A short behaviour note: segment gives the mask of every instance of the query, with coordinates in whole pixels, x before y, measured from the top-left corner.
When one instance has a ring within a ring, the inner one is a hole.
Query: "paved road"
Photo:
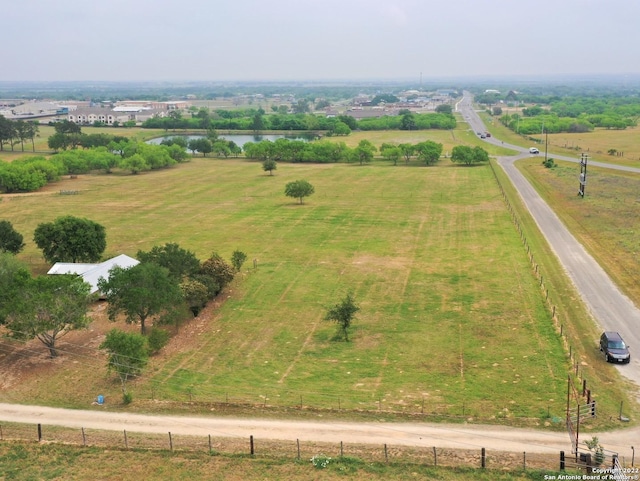
[[[498,158],[498,162],[510,178],[543,234],[546,238],[593,316],[603,330],[619,331],[631,348],[632,360],[630,364],[617,366],[620,373],[640,386],[640,311],[629,298],[622,293],[594,259],[572,235],[552,210],[537,193],[515,166],[514,161],[530,156],[527,149],[502,142],[492,137],[486,140],[497,145],[503,145],[521,153],[515,156]],[[473,108],[471,95],[466,91],[463,99],[458,103],[457,107],[475,131],[485,132],[484,124]],[[590,161],[589,165],[640,173],[640,169],[636,168]],[[553,158],[578,162],[580,160],[553,154]],[[578,170],[576,170],[576,193],[578,182]],[[594,338],[594,347],[598,341]]]

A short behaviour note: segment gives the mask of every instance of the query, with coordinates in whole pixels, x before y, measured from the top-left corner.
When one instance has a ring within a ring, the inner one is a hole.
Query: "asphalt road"
[[[617,368],[622,375],[640,386],[640,311],[629,298],[620,291],[601,267],[574,237],[514,165],[515,161],[530,156],[528,149],[505,143],[493,137],[484,140],[490,143],[507,147],[520,152],[517,156],[499,158],[498,163],[504,170],[519,193],[524,203],[528,209],[596,321],[602,330],[618,331],[630,347],[631,361],[628,365],[618,365]],[[483,122],[473,108],[470,94],[466,91],[464,97],[456,107],[463,115],[475,132],[484,132],[485,128]],[[640,169],[636,168],[589,161],[589,165],[638,173],[640,182]],[[553,154],[553,158],[571,161],[579,163],[581,159],[562,156]],[[576,196],[577,194],[579,169],[576,173]],[[594,349],[597,349],[598,339],[594,339]]]

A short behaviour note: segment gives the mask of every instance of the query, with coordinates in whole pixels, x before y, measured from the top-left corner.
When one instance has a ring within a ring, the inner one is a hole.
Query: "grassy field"
[[[436,167],[393,165],[379,161],[370,166],[342,165],[280,165],[273,177],[263,174],[259,164],[241,160],[197,159],[173,169],[139,175],[93,175],[64,180],[37,193],[0,197],[3,214],[24,235],[28,245],[22,256],[38,274],[48,269],[31,240],[36,225],[64,214],[82,215],[106,225],[108,237],[107,257],[175,241],[204,259],[214,250],[227,257],[237,248],[249,254],[248,264],[212,321],[197,329],[186,326],[187,347],[157,358],[133,390],[139,398],[216,402],[228,400],[273,406],[302,406],[323,409],[378,409],[409,413],[425,412],[501,421],[520,416],[544,419],[562,414],[567,364],[560,340],[552,325],[524,252],[488,167],[460,168],[445,159]],[[529,176],[580,232],[583,243],[603,253],[600,261],[623,274],[618,279],[634,296],[637,289],[629,262],[637,245],[633,232],[614,220],[634,215],[633,181],[608,183],[611,203],[593,202],[594,223],[578,219],[581,211],[575,197],[562,199],[550,194],[573,182],[571,167],[546,170],[531,161],[526,168]],[[76,382],[62,392],[57,388],[70,373],[63,365],[4,394],[7,400],[81,406],[99,390],[117,398],[118,386],[108,377],[91,341],[92,355],[78,361],[86,369],[73,369]],[[609,368],[594,368],[593,328],[558,266],[545,265],[557,299],[557,307],[583,349],[582,363],[599,389],[600,406],[613,411],[625,395],[622,389],[611,389]],[[445,153],[458,143],[487,146],[462,122],[455,131],[353,133],[350,137],[332,139],[353,146],[366,137],[376,145],[431,140],[443,143]],[[321,320],[326,308],[351,289],[362,307],[351,343],[332,342],[335,327]],[[300,178],[311,181],[317,192],[302,207],[283,196],[284,183]],[[532,227],[528,240],[542,253],[549,249]],[[110,129],[142,139],[158,133],[133,129]],[[620,196],[628,199],[624,216],[613,215]],[[59,196],[59,190],[80,190],[79,196]],[[509,149],[492,147],[491,155],[508,155]],[[508,140],[500,125],[490,127]]]
[[[321,408],[388,409],[412,412],[426,411],[497,419],[524,416],[539,418],[563,414],[567,361],[559,337],[553,328],[524,249],[507,212],[489,167],[463,168],[444,162],[436,168],[375,165],[280,165],[275,176],[265,175],[259,164],[240,160],[197,159],[173,169],[135,176],[99,175],[68,179],[32,195],[3,196],[2,213],[28,241],[23,257],[40,273],[47,269],[31,240],[35,226],[63,214],[86,216],[106,226],[108,241],[107,255],[127,253],[174,241],[203,258],[216,251],[228,258],[235,248],[247,252],[250,261],[213,320],[178,353],[155,362],[133,390],[136,396],[169,399],[221,400],[226,396],[277,405],[303,404]],[[53,371],[35,384],[1,394],[4,400],[81,406],[99,390],[117,397],[117,385],[108,382],[103,369],[79,364],[72,371]],[[331,341],[336,327],[321,320],[327,307],[351,289],[361,307],[351,343]],[[286,181],[308,178],[317,192],[302,206],[282,195]],[[59,189],[80,190],[77,196],[58,196]]]

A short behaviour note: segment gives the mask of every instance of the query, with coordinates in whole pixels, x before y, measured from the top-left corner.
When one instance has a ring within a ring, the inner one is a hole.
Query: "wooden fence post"
[[[486,451],[484,447],[482,448],[481,449],[481,466],[482,468],[486,468]]]
[[[385,442],[384,446],[385,462],[386,463],[388,463],[388,454],[387,445]]]
[[[253,435],[250,435],[250,453],[252,457],[254,454],[254,440]]]
[[[40,423],[38,423],[37,426],[38,441],[39,443],[42,439],[42,427]]]
[[[82,426],[81,430],[83,442],[83,446],[86,446],[86,438],[84,429]]]
[[[296,440],[297,446],[297,459],[300,460],[300,444],[299,439]]]
[[[169,442],[170,450],[173,451],[173,447],[172,438],[171,432],[168,433],[169,438]]]
[[[124,432],[124,436],[125,448],[128,449],[128,442],[126,430],[122,431]]]
[[[209,433],[208,438],[209,454],[213,453],[212,452],[212,445],[211,440],[211,436]]]
[[[434,466],[437,466],[437,451],[435,446],[433,447],[434,461]]]
[[[343,443],[344,442],[340,441],[340,457],[343,457]]]
[[[560,451],[560,470],[563,471],[565,470],[565,453],[564,451]]]

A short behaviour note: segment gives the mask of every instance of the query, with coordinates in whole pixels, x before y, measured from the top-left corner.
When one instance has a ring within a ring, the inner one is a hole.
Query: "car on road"
[[[486,135],[484,134],[480,134],[480,138],[483,139],[487,138],[486,137]]]
[[[532,154],[539,154],[539,149],[535,147],[530,147],[529,149],[529,153]]]
[[[630,363],[630,353],[626,344],[618,332],[606,331],[600,336],[600,350],[603,354],[607,362]]]

